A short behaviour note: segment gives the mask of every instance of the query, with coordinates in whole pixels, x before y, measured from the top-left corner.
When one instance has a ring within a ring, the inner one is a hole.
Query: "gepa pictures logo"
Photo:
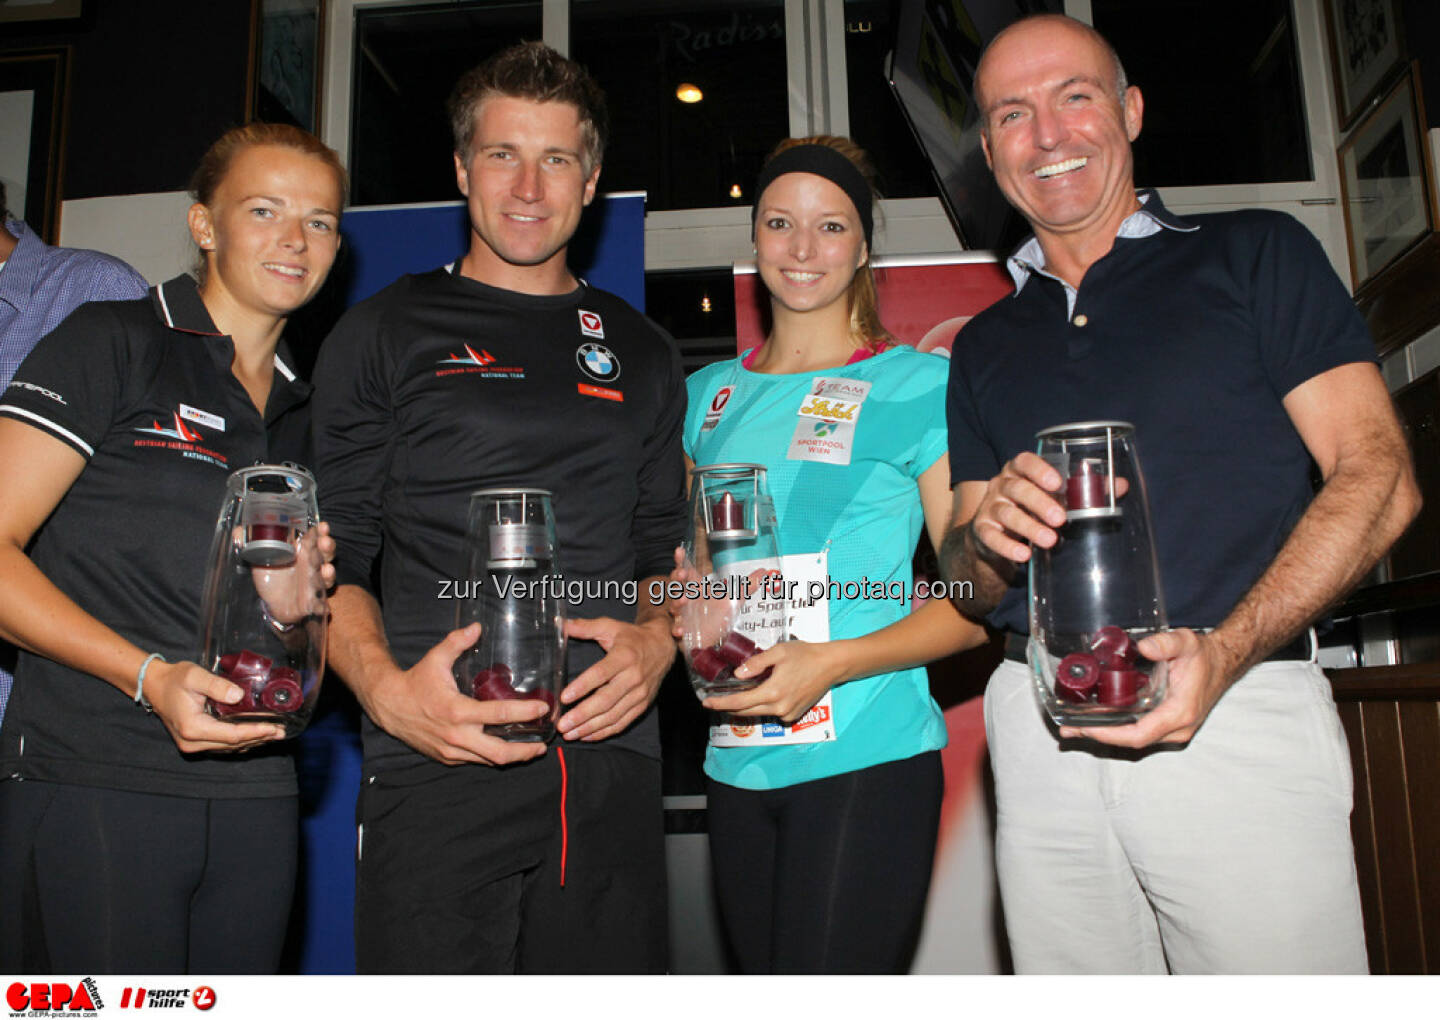
[[[87,977],[72,984],[61,982],[13,982],[6,988],[6,1002],[12,1016],[43,1015],[70,1016],[95,1016],[103,1004],[98,988],[93,978]]]

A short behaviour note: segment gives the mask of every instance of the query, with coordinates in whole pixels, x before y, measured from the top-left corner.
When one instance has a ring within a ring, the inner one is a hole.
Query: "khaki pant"
[[[1006,660],[993,673],[985,697],[985,718],[998,795],[996,861],[1015,969],[1024,973],[1365,973],[1367,962],[1350,828],[1352,778],[1347,745],[1326,678],[1314,662],[1275,662],[1258,665],[1225,694],[1188,747],[1140,752],[1111,749],[1090,741],[1060,740],[1037,703],[1028,666]]]

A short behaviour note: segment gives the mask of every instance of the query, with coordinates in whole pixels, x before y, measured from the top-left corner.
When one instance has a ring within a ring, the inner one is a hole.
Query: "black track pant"
[[[745,973],[885,974],[907,972],[919,933],[934,858],[943,785],[939,751],[778,790],[750,791],[708,781],[709,838],[719,903],[730,946]]]
[[[663,819],[659,761],[620,749],[551,747],[542,759],[510,767],[419,765],[403,771],[364,776],[357,811],[360,828],[356,910],[357,969],[362,973],[556,973],[663,973],[666,964],[667,934]]]
[[[274,973],[278,967],[292,905],[297,863],[298,809],[296,797],[227,800],[164,796],[27,780],[0,781],[0,973],[85,973],[176,974]]]

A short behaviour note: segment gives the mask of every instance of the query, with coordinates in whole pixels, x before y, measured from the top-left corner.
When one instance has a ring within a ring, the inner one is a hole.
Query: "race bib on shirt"
[[[717,747],[754,747],[828,742],[836,739],[833,692],[827,692],[824,697],[793,725],[787,726],[776,719],[763,717],[716,716],[720,720],[710,729],[710,745]],[[782,581],[788,604],[787,630],[790,638],[816,643],[830,640],[827,594],[812,600],[809,595],[827,590],[828,569],[828,552],[786,555],[781,558]]]

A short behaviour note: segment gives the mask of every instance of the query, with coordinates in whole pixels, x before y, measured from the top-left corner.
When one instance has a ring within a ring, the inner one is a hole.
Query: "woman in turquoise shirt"
[[[742,970],[763,973],[899,973],[908,969],[928,890],[943,788],[939,751],[947,741],[943,719],[929,692],[923,663],[984,642],[984,632],[942,598],[912,604],[912,559],[922,524],[937,548],[951,507],[944,406],[948,360],[892,342],[878,319],[870,259],[874,194],[868,158],[848,139],[823,136],[782,142],[761,171],[753,215],[757,270],[770,295],[772,326],[765,342],[736,359],[709,366],[690,377],[685,446],[690,465],[753,461],[766,466],[787,568],[803,594],[814,578],[827,590],[810,641],[792,640],[758,654],[736,670],[740,679],[774,671],[754,689],[705,700],[707,709],[730,714],[730,722],[714,727],[706,759],[710,839],[722,917]],[[831,422],[813,415],[816,395],[848,411]]]

